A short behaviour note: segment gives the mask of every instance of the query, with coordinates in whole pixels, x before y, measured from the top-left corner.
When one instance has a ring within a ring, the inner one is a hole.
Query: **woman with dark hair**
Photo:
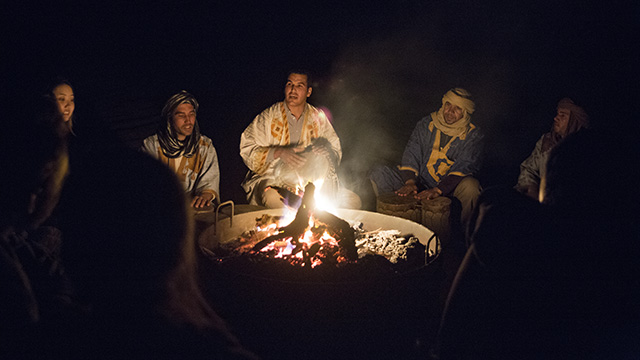
[[[533,151],[530,156],[521,163],[520,168],[520,172],[515,189],[537,200],[539,199],[540,180],[544,177],[546,169],[546,164],[550,151],[569,135],[589,126],[589,117],[583,108],[577,105],[570,98],[562,98],[557,105],[557,112],[550,132],[544,134],[537,142]]]
[[[50,88],[50,95],[54,97],[66,128],[68,129],[69,133],[74,134],[73,129],[73,118],[75,107],[75,97],[72,85],[70,83],[67,79],[57,77]]]
[[[62,225],[65,236],[62,253],[69,275],[77,286],[79,298],[90,306],[90,310],[72,345],[74,354],[81,358],[169,358],[253,359],[254,355],[244,350],[230,333],[223,321],[206,302],[197,283],[196,264],[197,249],[193,236],[193,220],[188,211],[188,204],[180,183],[170,169],[146,154],[123,148],[112,148],[91,153],[70,178],[66,202],[61,203],[61,211],[71,222]]]

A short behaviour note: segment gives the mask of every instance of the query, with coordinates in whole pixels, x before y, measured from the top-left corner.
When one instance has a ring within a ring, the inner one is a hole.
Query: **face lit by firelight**
[[[74,95],[73,90],[70,85],[64,84],[60,84],[54,88],[52,92],[55,98],[60,112],[64,121],[68,122],[71,118],[75,109]]]
[[[568,123],[570,118],[570,109],[558,108],[557,110],[557,114],[554,118],[553,131],[558,134],[565,135],[567,130]]]
[[[193,105],[186,103],[178,105],[172,114],[172,122],[173,126],[178,138],[178,140],[182,141],[188,136],[192,134],[196,119],[196,113]]]
[[[464,115],[463,110],[462,108],[447,101],[444,105],[444,112],[443,110],[444,119],[447,124],[451,125],[462,119],[463,115]]]
[[[312,88],[308,84],[308,80],[307,75],[301,74],[292,73],[288,77],[284,92],[285,94],[285,101],[289,108],[294,108],[302,106],[306,103],[306,99],[310,96],[312,92]]]

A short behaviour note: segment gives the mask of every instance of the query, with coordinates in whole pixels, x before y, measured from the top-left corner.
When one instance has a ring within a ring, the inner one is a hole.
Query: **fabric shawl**
[[[471,94],[467,91],[461,88],[454,88],[445,93],[442,99],[442,106],[438,111],[431,113],[431,117],[435,126],[446,135],[451,136],[456,136],[468,131],[471,119],[471,115],[475,110],[475,104],[471,99]],[[447,124],[444,118],[444,106],[446,101],[463,109],[463,118],[453,124]]]
[[[197,119],[194,123],[193,133],[182,141],[177,138],[177,134],[172,123],[172,113],[179,105],[187,103],[193,105],[196,115],[199,107],[197,100],[191,94],[183,90],[169,98],[162,111],[161,118],[165,121],[160,127],[157,132],[159,142],[164,155],[170,158],[175,158],[182,156],[189,158],[193,157],[197,151],[199,142],[201,136]]]

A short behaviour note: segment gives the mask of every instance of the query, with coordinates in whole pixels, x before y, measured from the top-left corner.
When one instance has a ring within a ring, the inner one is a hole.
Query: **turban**
[[[447,101],[454,105],[458,106],[464,110],[470,115],[475,111],[475,104],[473,100],[471,100],[471,94],[464,89],[460,88],[454,88],[450,90],[443,96],[442,102],[443,106]]]
[[[199,106],[198,102],[191,94],[183,90],[169,98],[162,110],[161,117],[163,120],[157,133],[158,139],[163,152],[168,158],[175,158],[182,155],[189,158],[193,156],[197,150],[200,137],[200,133],[197,120],[195,121],[192,134],[181,141],[178,138],[172,122],[172,115],[174,110],[181,104],[190,104],[194,107],[194,111],[197,113]]]
[[[554,147],[564,139],[568,135],[576,132],[583,128],[589,128],[589,117],[583,108],[577,105],[569,98],[563,98],[558,102],[557,109],[566,109],[570,111],[570,115],[565,132],[562,134],[554,132],[554,127],[552,124],[552,130],[548,133],[544,135],[542,145],[542,151],[547,151]]]
[[[569,134],[573,133],[583,128],[589,127],[589,117],[585,110],[581,107],[577,105],[569,98],[564,98],[559,101],[557,108],[567,109],[570,110],[570,116],[565,136]]]
[[[438,111],[431,114],[435,127],[437,128],[447,135],[452,136],[460,135],[468,130],[471,119],[471,115],[475,110],[475,104],[473,100],[471,100],[471,94],[463,88],[454,88],[445,93],[442,99],[442,106]],[[444,106],[446,102],[448,102],[459,107],[464,111],[462,119],[453,124],[447,124],[444,118]]]

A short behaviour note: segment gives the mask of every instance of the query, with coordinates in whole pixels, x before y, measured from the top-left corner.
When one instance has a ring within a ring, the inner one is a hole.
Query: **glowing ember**
[[[256,220],[256,227],[243,233],[235,240],[220,245],[220,255],[248,255],[247,259],[276,259],[282,263],[287,263],[296,267],[316,268],[321,265],[328,265],[332,267],[355,263],[368,255],[381,256],[395,264],[400,260],[405,263],[409,258],[408,253],[414,254],[413,259],[419,264],[424,261],[425,247],[412,235],[401,236],[399,231],[389,231],[377,230],[365,232],[361,223],[352,226],[346,221],[315,206],[314,185],[310,183],[306,188],[296,214],[291,213],[284,216],[272,216],[265,214]]]

